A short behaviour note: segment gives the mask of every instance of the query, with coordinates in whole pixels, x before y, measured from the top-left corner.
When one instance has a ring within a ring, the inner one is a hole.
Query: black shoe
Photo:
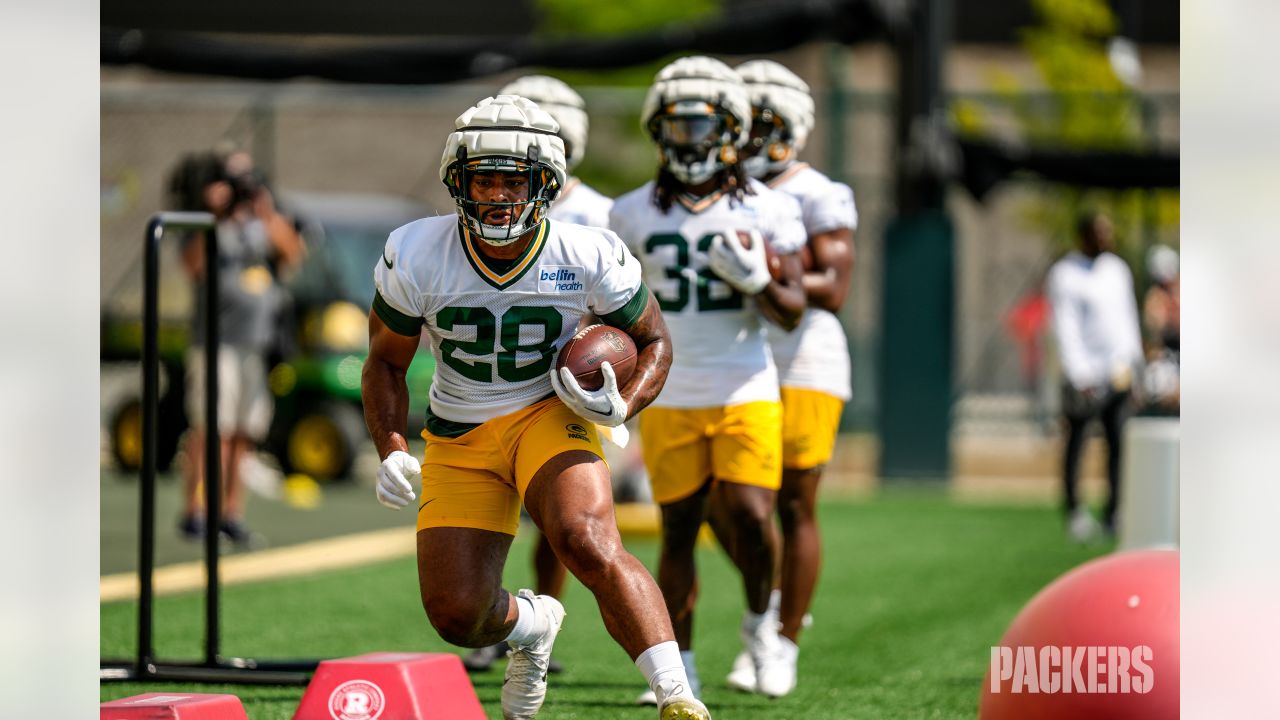
[[[242,520],[234,519],[223,519],[220,524],[220,536],[240,548],[256,547],[262,544],[260,537],[246,526]]]
[[[463,664],[468,672],[485,672],[491,669],[492,665],[499,659],[506,658],[510,649],[507,643],[501,642],[496,644],[476,649],[463,658]]]
[[[204,516],[194,515],[184,515],[180,520],[178,526],[179,534],[184,540],[193,541],[197,541],[204,538],[206,531],[206,524]]]

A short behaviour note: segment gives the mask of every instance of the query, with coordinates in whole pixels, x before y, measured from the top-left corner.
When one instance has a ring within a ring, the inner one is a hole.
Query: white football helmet
[[[663,166],[685,184],[700,184],[739,160],[737,149],[747,142],[751,119],[750,101],[740,77],[724,63],[706,56],[692,56],[678,59],[659,71],[645,98],[641,117],[642,125],[659,148]]]
[[[463,226],[491,245],[500,246],[510,244],[541,222],[547,210],[567,181],[567,170],[563,143],[557,134],[559,127],[553,117],[527,98],[511,95],[501,95],[482,100],[455,120],[456,131],[449,136],[441,159],[440,176],[455,201],[457,214]],[[471,199],[469,189],[473,175],[487,173],[526,173],[528,178],[528,200],[507,203],[479,202]],[[507,206],[511,209],[510,218],[504,225],[483,224],[479,211],[481,205],[487,208]]]
[[[758,178],[783,170],[794,161],[806,142],[815,122],[815,106],[807,83],[784,66],[773,61],[760,59],[746,62],[735,68],[746,85],[752,106],[753,116],[750,139],[744,150],[744,169],[752,176]]]
[[[560,125],[559,134],[565,144],[568,170],[572,171],[584,158],[588,137],[589,124],[583,98],[568,85],[562,81],[553,77],[541,75],[528,75],[520,78],[504,86],[498,93],[502,94],[517,95],[530,99],[555,119]]]

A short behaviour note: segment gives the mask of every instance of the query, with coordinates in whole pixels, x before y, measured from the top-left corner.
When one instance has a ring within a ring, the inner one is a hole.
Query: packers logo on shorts
[[[575,423],[570,423],[565,426],[565,428],[568,432],[568,437],[572,439],[576,439],[585,441],[589,441],[589,437],[586,428],[579,424]]]

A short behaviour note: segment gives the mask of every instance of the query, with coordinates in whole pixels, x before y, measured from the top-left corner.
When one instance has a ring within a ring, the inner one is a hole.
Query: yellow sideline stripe
[[[225,557],[220,560],[219,575],[223,585],[273,579],[353,566],[412,555],[416,552],[416,537],[412,525],[339,537]],[[205,587],[206,575],[203,561],[192,561],[157,568],[153,575],[155,594],[162,595],[201,590]],[[122,573],[101,577],[100,582],[100,602],[134,599],[140,594],[137,573]]]
[[[225,585],[275,579],[349,567],[414,555],[416,551],[416,534],[411,526],[342,536],[284,547],[222,557],[219,566],[220,582]],[[200,560],[159,567],[153,573],[154,591],[157,596],[204,590],[206,578],[204,562]],[[658,536],[660,524],[660,513],[654,504],[627,503],[617,506],[619,529],[624,536]],[[139,594],[139,581],[136,573],[122,573],[100,577],[100,603],[136,599]]]

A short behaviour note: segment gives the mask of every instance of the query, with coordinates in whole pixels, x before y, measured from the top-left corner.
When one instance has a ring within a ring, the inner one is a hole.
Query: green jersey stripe
[[[424,322],[423,318],[406,315],[388,304],[379,292],[375,291],[375,295],[372,305],[374,311],[387,327],[398,334],[412,337],[420,334]]]

